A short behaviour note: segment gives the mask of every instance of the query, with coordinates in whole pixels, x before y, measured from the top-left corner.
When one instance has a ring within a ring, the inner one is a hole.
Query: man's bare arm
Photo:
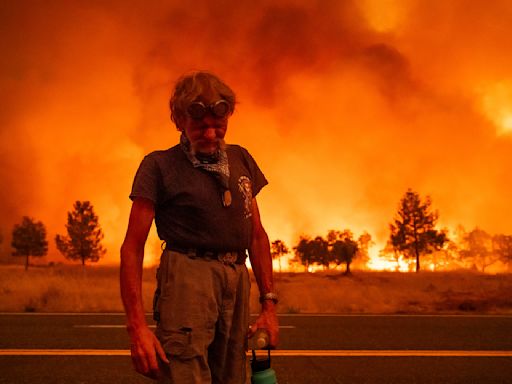
[[[257,283],[259,289],[260,295],[274,291],[272,262],[269,239],[262,225],[256,198],[252,199],[252,221],[253,227],[251,245],[249,252],[250,261]],[[279,341],[279,331],[275,305],[273,301],[269,300],[262,301],[262,312],[256,321],[251,327],[251,331],[249,337],[253,335],[257,328],[266,328],[270,335],[270,347],[276,347]]]
[[[142,297],[142,277],[144,253],[144,247],[154,216],[154,204],[148,199],[138,198],[133,202],[126,236],[121,249],[120,288],[127,319],[127,327],[131,340],[131,353],[134,366],[139,373],[155,378],[159,375],[159,369],[156,354],[163,360],[168,361],[160,344],[146,323]]]

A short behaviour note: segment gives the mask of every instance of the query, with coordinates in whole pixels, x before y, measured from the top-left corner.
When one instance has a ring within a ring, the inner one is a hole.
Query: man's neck
[[[215,151],[215,152],[211,154],[199,153],[199,152],[195,154],[196,158],[202,163],[211,164],[218,162],[219,158],[219,151]]]

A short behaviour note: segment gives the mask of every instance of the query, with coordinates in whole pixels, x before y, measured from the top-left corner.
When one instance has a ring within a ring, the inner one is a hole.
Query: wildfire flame
[[[512,87],[509,86],[503,83],[498,83],[488,89],[483,96],[483,105],[484,111],[490,120],[496,125],[498,134],[504,135],[505,134],[512,134]]]

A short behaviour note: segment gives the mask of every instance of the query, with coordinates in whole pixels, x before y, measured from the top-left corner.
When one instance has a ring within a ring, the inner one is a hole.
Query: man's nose
[[[216,137],[216,131],[214,127],[210,126],[209,126],[205,128],[203,135],[205,139],[210,140],[214,140]]]

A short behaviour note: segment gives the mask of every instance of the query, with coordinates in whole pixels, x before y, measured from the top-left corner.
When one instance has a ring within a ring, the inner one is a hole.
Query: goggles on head
[[[197,101],[191,103],[187,108],[187,112],[190,117],[195,120],[202,120],[209,112],[213,117],[220,118],[224,118],[230,113],[231,109],[230,104],[225,100],[221,99],[209,105],[205,105],[203,102]]]

